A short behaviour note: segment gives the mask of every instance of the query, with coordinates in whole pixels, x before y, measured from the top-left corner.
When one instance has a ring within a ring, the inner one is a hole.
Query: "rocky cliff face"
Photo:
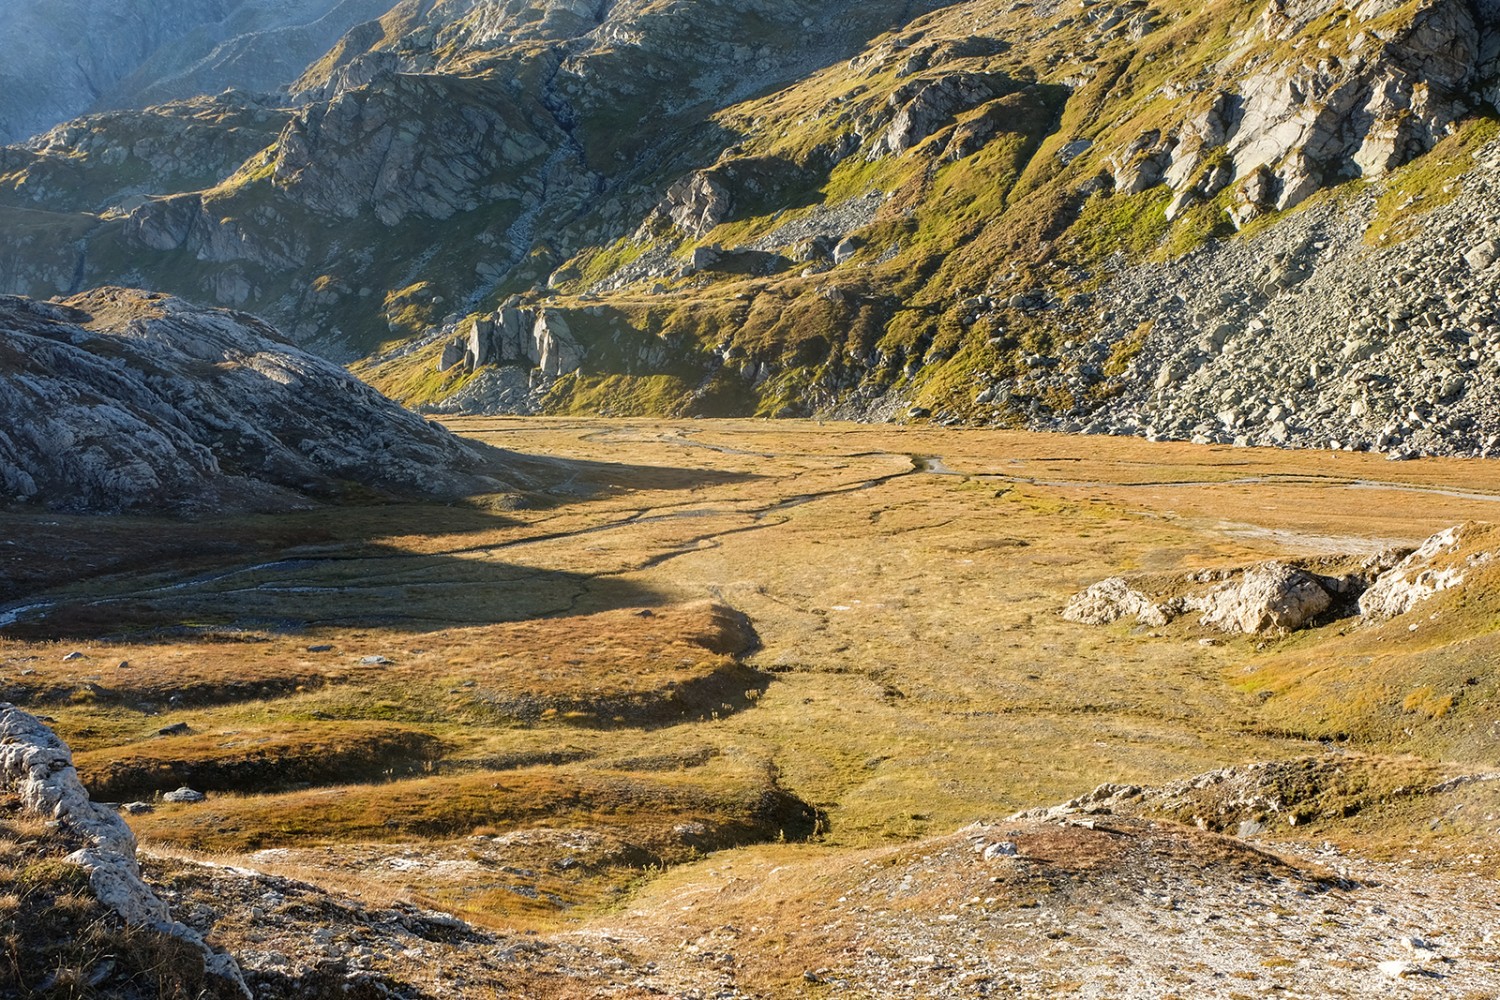
[[[895,416],[1257,443],[1482,453],[1498,439],[1483,373],[1495,317],[1483,277],[1498,230],[1486,204],[1500,71],[1500,13],[1489,0],[1259,0],[913,4],[486,2],[401,3],[346,34],[299,78],[288,106],[231,114],[183,156],[196,167],[147,167],[157,197],[141,198],[117,164],[141,160],[119,126],[89,119],[60,134],[95,137],[67,166],[89,198],[60,198],[55,142],[10,154],[0,181],[0,277],[10,291],[40,293],[124,279],[267,315],[312,349],[350,361],[393,337],[409,345],[368,359],[360,373],[404,401],[453,410],[588,408],[608,384],[637,411]],[[207,112],[180,108],[160,113],[174,123]]]
[[[0,479],[5,499],[60,509],[107,511],[168,506],[276,507],[299,502],[307,495],[333,496],[352,485],[403,495],[450,495],[494,485],[474,474],[483,459],[457,439],[386,400],[342,370],[282,342],[272,329],[248,316],[193,307],[168,297],[106,288],[59,304],[0,297]]]

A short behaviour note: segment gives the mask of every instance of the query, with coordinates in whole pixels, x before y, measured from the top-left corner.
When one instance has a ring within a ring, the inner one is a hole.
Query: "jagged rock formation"
[[[101,903],[131,925],[145,927],[180,940],[196,950],[206,970],[225,987],[224,995],[236,994],[250,999],[250,992],[233,957],[211,948],[195,930],[173,919],[167,907],[143,880],[136,859],[136,842],[132,831],[116,812],[90,800],[76,773],[68,747],[41,721],[11,704],[0,703],[0,787],[19,796],[22,808],[48,818],[85,841],[86,845],[66,858],[87,870],[90,888]]]
[[[453,410],[566,408],[590,405],[607,384],[651,389],[609,396],[660,412],[898,416],[1242,443],[1477,454],[1500,447],[1500,409],[1490,387],[1500,321],[1486,274],[1500,256],[1499,155],[1487,109],[1500,91],[1500,15],[1490,0],[1259,0],[917,4],[478,2],[401,3],[347,34],[299,78],[280,133],[234,168],[197,156],[214,183],[165,178],[148,201],[98,197],[79,215],[5,216],[6,191],[39,190],[42,167],[19,157],[0,179],[0,288],[39,294],[123,279],[266,314],[301,343],[349,361],[391,336],[412,342],[361,367],[363,375],[407,402]],[[453,342],[510,307],[565,324],[575,350],[515,352],[478,334],[462,352]],[[117,129],[78,125],[68,135],[102,134],[77,167],[87,175],[124,155]]]
[[[242,314],[196,308],[171,297],[107,288],[57,304],[0,297],[0,478],[5,498],[70,510],[112,510],[167,505],[283,506],[308,494],[337,495],[347,483],[403,495],[453,495],[495,485],[477,475],[484,459],[453,436],[395,405],[332,364],[289,346],[267,325]]]
[[[508,304],[490,316],[474,318],[467,337],[451,340],[445,346],[438,365],[438,371],[445,371],[461,363],[472,371],[483,365],[514,365],[537,369],[544,375],[554,377],[576,370],[582,361],[582,348],[572,336],[566,320],[560,315]]]

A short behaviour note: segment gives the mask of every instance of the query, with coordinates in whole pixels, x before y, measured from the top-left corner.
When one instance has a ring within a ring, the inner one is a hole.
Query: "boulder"
[[[1476,271],[1481,271],[1490,267],[1500,255],[1500,248],[1494,240],[1486,240],[1472,248],[1464,254],[1464,259],[1471,268]]]
[[[1189,606],[1202,612],[1200,624],[1231,633],[1257,634],[1290,632],[1302,627],[1331,607],[1333,600],[1316,575],[1281,562],[1273,561],[1250,568],[1237,580],[1228,581],[1189,602]]]
[[[733,199],[725,184],[706,171],[695,171],[669,187],[666,193],[666,200],[662,208],[675,226],[689,237],[701,237],[727,219],[733,207]]]
[[[1064,619],[1075,623],[1093,625],[1109,624],[1128,616],[1134,616],[1143,624],[1155,626],[1165,625],[1170,619],[1167,609],[1153,602],[1144,594],[1130,588],[1123,578],[1111,577],[1094,584],[1071,599],[1061,612]]]
[[[532,333],[534,351],[533,358],[537,368],[550,377],[555,377],[577,370],[583,359],[583,349],[573,337],[569,326],[561,313],[542,311],[538,314]]]

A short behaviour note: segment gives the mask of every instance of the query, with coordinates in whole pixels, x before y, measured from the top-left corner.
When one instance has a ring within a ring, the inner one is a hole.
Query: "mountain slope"
[[[380,0],[176,0],[99,4],[68,0],[10,0],[0,8],[0,38],[8,57],[0,74],[0,142],[17,142],[84,112],[215,93],[230,87],[266,91],[289,84],[347,30],[385,10]]]
[[[461,412],[520,410],[897,416],[1254,443],[1482,454],[1499,432],[1486,378],[1498,325],[1486,283],[1500,224],[1487,209],[1500,69],[1500,13],[1489,0],[1335,0],[1004,4],[979,0],[927,9],[914,4],[542,3],[456,1],[400,5],[348,34],[300,77],[280,134],[232,170],[211,152],[194,158],[209,185],[163,176],[154,199],[109,207],[108,183],[86,184],[92,204],[35,198],[44,165],[13,153],[0,185],[0,269],[11,290],[38,294],[124,280],[255,311],[285,326],[299,342],[346,361],[368,354],[361,376],[408,403]],[[129,127],[92,118],[67,133],[94,137],[74,169],[90,177],[125,156]]]

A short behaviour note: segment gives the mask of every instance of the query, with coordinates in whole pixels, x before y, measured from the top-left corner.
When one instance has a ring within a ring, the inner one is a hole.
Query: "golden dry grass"
[[[240,733],[271,740],[290,781],[245,780],[241,793],[311,782],[314,788],[226,797],[141,820],[143,841],[232,853],[272,844],[293,852],[334,839],[442,844],[539,827],[598,830],[680,861],[663,829],[702,821],[713,845],[781,831],[745,821],[746,797],[776,788],[822,810],[811,830],[825,851],[907,840],[1078,794],[1103,781],[1161,782],[1231,763],[1305,755],[1335,729],[1372,749],[1418,752],[1466,767],[1491,766],[1500,736],[1484,723],[1485,697],[1453,694],[1444,658],[1482,662],[1485,616],[1443,611],[1454,631],[1350,630],[1345,622],[1277,641],[1207,637],[1197,627],[1084,629],[1058,617],[1066,598],[1095,579],[1120,572],[1171,574],[1289,555],[1328,556],[1414,542],[1447,525],[1494,514],[1500,471],[1476,461],[1387,462],[1376,456],[1201,447],[1120,439],[812,423],[480,418],[454,421],[456,430],[517,453],[553,455],[557,488],[522,505],[483,498],[452,507],[396,505],[176,526],[166,522],[68,521],[70,552],[88,562],[90,532],[110,556],[97,571],[31,580],[14,600],[55,605],[0,637],[0,696],[32,699],[80,751],[86,770],[139,759],[141,770],[175,779],[185,766],[233,767]],[[383,732],[442,742],[431,777],[374,776],[315,766],[319,757],[353,759]],[[640,855],[619,854],[602,896],[565,872],[549,892],[597,904],[640,872]],[[215,565],[161,540],[172,533],[243,541]],[[496,894],[473,907],[497,919],[545,921],[545,907]],[[459,881],[440,874],[407,880],[412,892],[475,903]],[[146,570],[126,565],[128,533],[165,558]],[[1300,706],[1332,705],[1355,721],[1320,727]],[[26,543],[34,515],[5,515],[10,540]],[[1365,671],[1354,652],[1392,650],[1387,666]],[[156,739],[157,728],[181,720],[199,736]],[[112,629],[110,615],[128,603],[132,629]],[[1329,682],[1345,662],[1358,690]],[[1400,830],[1426,820],[1398,815]]]

